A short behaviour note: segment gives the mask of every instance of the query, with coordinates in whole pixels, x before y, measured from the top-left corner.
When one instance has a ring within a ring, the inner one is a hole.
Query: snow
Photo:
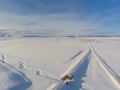
[[[43,38],[37,37],[35,38],[21,38],[1,40],[0,43],[0,84],[1,90],[120,90],[120,77],[119,79],[120,73],[120,64],[119,66],[120,60],[120,54],[119,56],[120,50],[120,38],[118,37],[80,37],[76,38],[62,37],[49,37]],[[64,83],[67,82],[60,79],[67,74],[69,75],[73,75],[73,81],[69,82],[67,83],[69,84]],[[94,48],[95,52],[99,55],[98,57],[92,50],[91,47]],[[100,56],[104,61],[106,64],[101,63],[102,59],[101,61],[99,57]],[[117,80],[114,78],[117,76],[110,73],[116,73],[118,76]],[[113,70],[109,70],[110,67]],[[86,53],[89,51],[89,54]],[[106,66],[108,65],[109,67]]]

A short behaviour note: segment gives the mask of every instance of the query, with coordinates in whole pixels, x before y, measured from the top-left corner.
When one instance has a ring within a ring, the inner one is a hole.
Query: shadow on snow
[[[8,73],[8,77],[10,81],[10,82],[14,82],[16,84],[12,86],[7,89],[8,90],[25,90],[33,85],[32,84],[32,83],[30,79],[28,79],[24,73],[18,70],[12,66],[8,64],[2,63],[1,65],[0,63],[0,68],[1,68],[3,72],[7,72]]]
[[[90,58],[90,55],[88,55],[86,59],[81,63],[79,65],[75,72],[74,71],[73,77],[74,81],[73,81],[68,84],[64,84],[64,86],[62,86],[61,90],[78,90],[82,89],[82,83],[84,83],[83,77],[84,77],[88,76],[86,74],[89,62]]]

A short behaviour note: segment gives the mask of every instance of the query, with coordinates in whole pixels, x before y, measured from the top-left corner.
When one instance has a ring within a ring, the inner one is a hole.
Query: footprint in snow
[[[1,59],[0,60],[2,63],[6,63],[8,61],[5,59],[5,55],[1,55]]]
[[[36,73],[37,75],[41,75],[41,71],[39,70],[37,70]]]
[[[17,66],[21,69],[24,69],[25,67],[25,63],[21,61],[19,61],[19,66]]]

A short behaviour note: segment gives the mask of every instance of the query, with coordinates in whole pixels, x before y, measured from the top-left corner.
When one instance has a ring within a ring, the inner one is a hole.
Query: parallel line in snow
[[[74,72],[79,68],[84,61],[90,54],[91,51],[89,47],[83,54],[80,54],[80,56],[78,56],[77,60],[73,63],[74,64],[67,69],[69,70],[65,70],[67,71],[61,76],[64,77],[66,75],[73,75],[74,77]],[[54,86],[55,87],[51,89],[53,90],[59,90],[64,86],[65,82],[66,81],[61,80],[59,83]],[[49,90],[49,89],[48,88],[48,90]]]
[[[107,64],[102,57],[101,58],[93,48],[92,46],[91,48],[91,52],[92,50],[93,54],[100,63],[102,67],[107,73],[114,82],[117,87],[120,88],[120,76]]]

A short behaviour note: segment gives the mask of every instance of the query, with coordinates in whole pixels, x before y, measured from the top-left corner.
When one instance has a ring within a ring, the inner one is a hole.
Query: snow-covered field
[[[120,90],[120,41],[120,37],[80,37],[76,38],[64,37],[49,37],[43,38],[38,37],[34,38],[24,38],[0,40],[0,90]],[[63,80],[62,78],[67,75],[71,77],[71,80],[67,78]]]

